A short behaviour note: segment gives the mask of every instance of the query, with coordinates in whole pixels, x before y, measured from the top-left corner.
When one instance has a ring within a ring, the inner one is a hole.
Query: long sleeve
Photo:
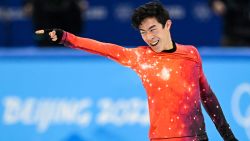
[[[68,32],[64,32],[63,37],[61,43],[62,43],[66,46],[77,49],[83,50],[87,52],[100,55],[111,59],[116,61],[122,65],[131,67],[135,65],[136,61],[135,61],[137,56],[135,51],[136,49],[129,48],[125,48],[121,46],[109,43],[106,43],[102,42],[87,38],[82,38],[74,35]]]
[[[237,139],[235,138],[233,133],[230,128],[229,124],[228,124],[224,115],[221,107],[214,93],[210,87],[207,81],[203,71],[202,69],[202,65],[200,65],[200,77],[199,81],[200,85],[200,91],[201,101],[206,111],[209,115],[216,127],[222,137],[225,141],[237,141]],[[201,61],[200,59],[200,64],[202,64]]]

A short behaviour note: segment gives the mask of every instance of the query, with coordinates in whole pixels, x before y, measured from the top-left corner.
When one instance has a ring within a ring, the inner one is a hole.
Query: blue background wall
[[[147,141],[148,129],[148,115],[146,99],[146,94],[137,75],[131,70],[116,63],[101,57],[95,56],[79,51],[68,49],[37,49],[31,48],[22,50],[14,49],[1,49],[0,54],[0,123],[1,141],[17,141],[21,140],[32,141],[116,141],[129,141],[134,140]],[[229,49],[213,49],[212,53],[210,49],[202,48],[200,50],[204,64],[204,70],[210,84],[217,96],[225,113],[226,117],[238,139],[242,141],[250,140],[249,134],[250,130],[249,118],[250,80],[249,72],[250,70],[250,63],[249,50]],[[207,130],[211,141],[216,141],[222,140],[210,119],[204,110]]]
[[[148,2],[148,0],[107,0],[89,0],[89,6],[85,14],[86,20],[81,36],[88,37],[107,42],[110,42],[126,46],[135,46],[144,44],[137,31],[132,28],[130,18],[133,9],[146,2]],[[172,31],[173,39],[177,42],[181,42],[185,44],[202,45],[218,45],[220,40],[221,32],[221,28],[220,19],[214,15],[208,5],[208,0],[190,0],[186,1],[180,0],[169,0],[161,2],[166,6],[170,13],[173,23],[171,31]],[[1,0],[0,5],[0,46],[27,46],[34,45],[33,36],[33,32],[31,20],[29,17],[25,17],[22,10],[22,4],[23,0]]]

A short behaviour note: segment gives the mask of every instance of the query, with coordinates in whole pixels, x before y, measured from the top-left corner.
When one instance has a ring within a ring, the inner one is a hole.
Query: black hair
[[[142,21],[147,18],[151,17],[155,17],[158,22],[162,24],[163,28],[164,28],[167,20],[170,19],[169,13],[168,12],[164,7],[158,0],[153,0],[155,1],[152,1],[142,5],[135,9],[133,14],[132,15],[131,22],[132,20],[132,26],[137,29],[139,29],[139,25],[140,26]]]

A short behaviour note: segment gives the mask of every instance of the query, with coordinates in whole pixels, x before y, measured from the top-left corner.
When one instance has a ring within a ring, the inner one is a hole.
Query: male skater
[[[228,124],[224,116],[219,103],[215,95],[212,91],[203,72],[200,55],[195,47],[188,45],[182,45],[174,42],[171,37],[170,30],[172,24],[168,13],[160,3],[153,1],[136,8],[132,16],[132,25],[139,30],[143,40],[147,43],[148,46],[140,46],[136,48],[125,48],[114,44],[101,42],[91,39],[78,37],[72,34],[59,29],[42,30],[36,31],[37,36],[42,36],[45,40],[57,43],[61,43],[67,46],[107,57],[123,65],[131,68],[139,75],[146,90],[148,101],[150,117],[150,128],[149,135],[150,141],[207,141],[208,139],[205,128],[204,118],[201,109],[201,102],[210,116],[220,134],[225,141],[237,141]]]

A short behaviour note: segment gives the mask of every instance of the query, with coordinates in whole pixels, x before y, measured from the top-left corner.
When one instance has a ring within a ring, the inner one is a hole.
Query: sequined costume
[[[176,50],[172,52],[165,52],[157,53],[151,50],[151,48],[146,46],[140,46],[136,48],[126,48],[113,44],[100,42],[92,39],[77,37],[70,33],[64,32],[62,43],[66,46],[73,48],[75,48],[107,57],[117,62],[134,70],[140,77],[147,94],[150,118],[150,127],[149,136],[151,141],[192,141],[207,140],[207,135],[205,129],[204,118],[201,109],[201,102],[216,126],[219,132],[224,139],[234,138],[230,128],[227,123],[216,97],[210,88],[202,69],[201,59],[198,52],[195,47],[172,43]]]

